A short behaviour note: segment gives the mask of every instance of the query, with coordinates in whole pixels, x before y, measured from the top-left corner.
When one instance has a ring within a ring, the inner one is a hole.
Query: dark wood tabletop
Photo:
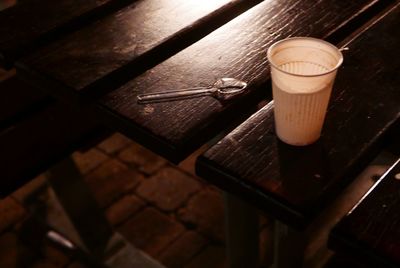
[[[172,1],[166,0],[162,1],[148,0],[146,1],[136,1],[112,14],[90,24],[69,35],[65,35],[60,40],[40,49],[20,62],[19,67],[27,74],[34,76],[33,80],[39,82],[45,75],[45,87],[53,87],[53,94],[81,95],[90,94],[101,95],[101,89],[115,88],[150,65],[161,61],[171,53],[185,45],[189,45],[234,16],[260,1],[253,0],[249,1],[241,0],[230,1],[226,0],[211,1],[204,4],[199,4],[195,1],[176,0]]]
[[[331,248],[341,253],[346,254],[358,259],[359,261],[372,267],[400,267],[400,223],[399,219],[400,201],[400,158],[377,182],[374,186],[338,225],[332,230],[329,242]]]
[[[400,59],[397,55],[397,49],[400,45],[400,37],[394,33],[400,26],[400,7],[398,6],[347,44],[348,49],[344,53],[344,63],[337,76],[332,94],[322,135],[319,141],[307,147],[294,147],[279,141],[275,134],[273,114],[273,102],[271,102],[238,127],[199,158],[197,165],[198,174],[229,192],[233,192],[289,225],[297,228],[307,226],[326,206],[366,165],[383,147],[387,136],[400,137],[400,80],[398,74],[400,70]]]
[[[288,36],[303,35],[331,39],[338,42],[358,27],[381,8],[384,1],[361,0],[346,2],[329,0],[319,1],[264,1],[245,12],[244,11],[254,5],[254,1],[234,1],[224,5],[223,1],[192,8],[196,4],[176,0],[161,2],[144,1],[136,3],[75,32],[39,50],[18,62],[18,73],[28,81],[48,90],[52,94],[67,102],[80,97],[93,104],[95,116],[101,117],[104,123],[134,139],[173,162],[179,162],[210,138],[228,127],[235,119],[242,118],[251,112],[257,101],[270,98],[268,67],[266,59],[266,50],[273,42]],[[211,97],[206,97],[181,101],[143,105],[137,103],[136,96],[140,93],[168,90],[210,84],[220,77],[234,77],[248,82],[248,93],[232,101],[222,103]],[[195,43],[185,49],[178,43],[187,39],[185,46]],[[199,38],[218,27],[218,29],[196,42]],[[178,13],[191,15],[176,18]],[[243,14],[232,20],[232,9],[234,15]],[[183,50],[175,55],[176,47]],[[152,66],[163,60],[159,65]],[[171,57],[165,60],[166,55]]]
[[[60,0],[56,1],[48,0],[27,0],[23,1],[18,1],[12,6],[1,12],[0,21],[0,25],[6,25],[9,27],[0,27],[0,64],[9,69],[17,59],[24,55],[26,55],[34,49],[78,28],[98,18],[114,11],[133,1],[131,0],[80,0],[76,1],[66,0]]]

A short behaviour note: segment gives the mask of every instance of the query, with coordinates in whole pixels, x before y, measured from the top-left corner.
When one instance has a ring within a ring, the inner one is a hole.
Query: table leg
[[[159,268],[163,266],[141,251],[131,245],[120,235],[114,232],[94,198],[90,190],[85,183],[77,167],[71,158],[67,158],[56,165],[49,171],[48,178],[49,183],[59,204],[58,206],[63,213],[57,212],[55,216],[48,215],[49,225],[57,230],[59,226],[64,229],[61,233],[69,236],[68,230],[62,222],[60,223],[61,213],[66,215],[74,230],[77,235],[72,234],[70,240],[100,262],[106,267],[153,268]],[[63,242],[62,237],[51,237],[53,241],[57,241]],[[64,242],[68,244],[69,239],[65,239]],[[56,235],[60,234],[52,233]]]
[[[48,174],[47,179],[54,193],[62,208],[80,237],[83,243],[82,247],[96,256],[102,255],[106,250],[109,240],[112,235],[112,229],[83,180],[81,175],[75,164],[71,158],[67,158],[51,168]]]
[[[274,237],[274,254],[273,263],[271,268],[284,268],[299,267],[303,267],[303,263],[306,244],[304,236],[304,233],[296,231],[290,228],[286,225],[277,220],[274,220],[274,231],[273,229]]]
[[[224,195],[225,201],[226,241],[227,255],[229,266],[231,268],[241,268],[245,267],[250,268],[255,267],[259,267],[259,220],[258,211],[253,206],[249,205],[241,200],[230,194],[225,192]]]

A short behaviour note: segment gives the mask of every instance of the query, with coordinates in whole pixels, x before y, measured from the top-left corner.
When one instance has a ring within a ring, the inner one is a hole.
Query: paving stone
[[[197,233],[193,231],[187,231],[175,241],[164,251],[158,256],[158,260],[162,263],[169,268],[178,268],[182,267],[190,261],[199,251],[205,247],[207,240],[203,237]]]
[[[72,154],[72,158],[82,174],[86,174],[95,168],[108,159],[107,155],[95,148],[93,148],[83,153],[80,152],[76,152]]]
[[[109,138],[100,143],[97,147],[101,150],[107,154],[114,154],[118,152],[126,147],[133,142],[130,139],[123,135],[119,133],[115,133]]]
[[[222,268],[227,267],[227,264],[225,256],[225,250],[223,247],[211,245],[212,246],[209,246],[199,254],[196,256],[194,258],[185,268],[203,268],[207,267],[218,268]]]
[[[144,202],[139,199],[133,195],[126,195],[116,202],[114,203],[107,209],[106,214],[107,218],[112,225],[117,225],[121,223],[134,214],[140,209],[144,206]]]
[[[154,257],[162,250],[184,232],[184,227],[180,224],[153,208],[147,208],[130,219],[119,228],[118,229],[122,235],[135,246],[141,249],[150,255]]]
[[[143,147],[135,143],[123,150],[117,156],[123,161],[138,168],[142,172],[149,175],[153,174],[157,171],[164,165],[168,162],[161,157],[155,154]]]
[[[39,258],[35,253],[24,246],[19,242],[16,234],[11,232],[7,232],[0,236],[0,267],[11,268],[28,267],[32,267],[32,264]]]
[[[85,181],[86,181],[93,192],[97,200],[102,207],[108,206],[113,201],[125,193],[132,191],[139,182],[143,179],[143,175],[136,171],[131,169],[117,160],[111,159],[102,164],[85,177]]]
[[[188,202],[186,206],[178,211],[178,218],[185,223],[189,225],[193,226],[198,229],[199,232],[212,239],[218,242],[224,242],[224,206],[222,196],[219,192],[211,188],[207,188],[192,197]]]
[[[182,206],[192,194],[200,190],[201,184],[196,179],[174,168],[169,167],[161,170],[154,176],[149,179],[142,181],[137,190],[137,194],[146,200],[155,205],[163,211],[172,211]]]
[[[0,233],[7,229],[12,228],[12,225],[16,223],[21,220],[26,215],[26,211],[24,207],[15,201],[14,199],[10,197],[6,197],[0,201]]]

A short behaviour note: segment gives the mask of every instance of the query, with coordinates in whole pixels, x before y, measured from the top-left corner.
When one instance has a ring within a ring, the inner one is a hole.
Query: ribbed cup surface
[[[312,62],[298,61],[293,61],[280,65],[279,67],[280,69],[289,73],[300,75],[316,75],[329,71],[329,69],[322,65],[317,63]]]
[[[310,94],[294,94],[286,92],[273,83],[273,94],[275,110],[275,117],[276,131],[279,138],[286,143],[294,145],[307,145],[313,143],[319,138],[324,120],[332,87],[329,85],[317,92]]]

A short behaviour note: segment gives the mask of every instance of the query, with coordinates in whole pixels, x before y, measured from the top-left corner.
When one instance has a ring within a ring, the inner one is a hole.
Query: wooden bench
[[[400,267],[400,224],[399,220],[400,200],[400,158],[376,183],[360,201],[349,213],[331,232],[328,246],[334,250],[370,267]]]

